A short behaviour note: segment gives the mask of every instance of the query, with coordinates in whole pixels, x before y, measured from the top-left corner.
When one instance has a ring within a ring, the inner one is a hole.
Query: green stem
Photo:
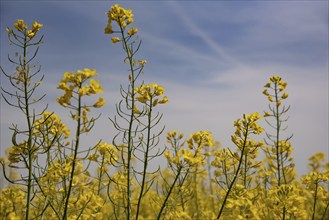
[[[120,24],[120,28],[121,36],[123,40],[123,46],[128,58],[131,72],[131,102],[131,111],[129,124],[128,133],[128,144],[127,142],[128,148],[128,154],[126,172],[127,170],[127,200],[126,215],[126,219],[128,220],[130,219],[131,205],[130,196],[131,198],[131,184],[130,180],[131,176],[131,161],[133,150],[132,133],[134,117],[135,98],[135,80],[133,62],[133,54],[131,50],[128,45],[128,43],[126,39],[124,34],[124,30]]]
[[[23,63],[24,79],[24,92],[25,110],[26,118],[28,126],[28,139],[27,143],[28,155],[28,177],[27,194],[26,203],[27,201],[26,214],[26,218],[24,219],[29,220],[30,210],[32,183],[32,167],[33,163],[32,162],[33,158],[32,139],[32,127],[30,117],[29,101],[28,92],[28,83],[29,79],[27,65],[26,61],[27,51],[27,40],[26,33],[24,37],[23,58]]]
[[[78,106],[77,110],[78,118],[77,122],[76,139],[74,151],[74,155],[72,163],[72,169],[70,175],[69,186],[67,194],[65,203],[63,216],[62,218],[63,220],[67,219],[68,206],[71,193],[72,189],[73,180],[76,163],[77,156],[78,154],[78,150],[80,138],[81,120],[81,97],[79,94],[78,101]]]
[[[248,154],[244,155],[244,160],[245,158],[244,163],[244,185],[246,189],[247,187],[247,155]]]
[[[278,87],[276,82],[274,86],[275,92],[276,110],[275,117],[276,115],[276,144],[275,142],[276,152],[277,165],[278,175],[278,186],[282,185],[281,184],[281,180],[280,165],[281,164],[280,160],[279,143],[280,124],[279,113],[279,108],[278,104],[277,104],[279,100],[278,99]]]
[[[200,213],[198,199],[197,179],[197,173],[195,173],[194,176],[194,190],[195,196],[194,200],[197,216],[197,218],[195,219],[199,220],[200,218]]]
[[[222,214],[228,197],[238,176],[241,166],[243,159],[245,149],[248,135],[248,125],[247,123],[246,131],[244,139],[243,146],[242,148],[240,157],[238,167],[236,171],[233,179],[229,187],[222,204],[220,210],[216,219],[219,219]]]
[[[168,193],[161,207],[157,217],[157,220],[160,220],[161,215],[164,209],[169,198],[176,183],[180,175],[182,168],[182,166],[180,166],[178,170],[175,178],[173,184],[172,184]]]
[[[100,195],[101,187],[102,178],[103,172],[103,168],[104,164],[105,156],[103,156],[102,159],[100,170],[99,178],[98,187],[98,195]]]
[[[316,206],[317,197],[318,185],[318,181],[316,181],[315,184],[315,191],[314,196],[313,209],[312,220],[316,219],[315,218]]]
[[[151,128],[152,110],[152,98],[151,96],[150,103],[150,108],[148,116],[148,120],[147,135],[147,139],[146,150],[144,156],[144,164],[142,181],[140,194],[138,200],[136,215],[136,220],[138,220],[139,211],[140,211],[141,202],[143,195],[146,179],[147,170],[148,164],[148,157],[150,144]]]
[[[326,213],[328,209],[329,205],[329,201],[326,206],[325,210],[322,216],[321,220],[324,220],[325,216],[327,216]]]
[[[213,212],[215,212],[214,202],[214,198],[213,195],[214,195],[212,183],[211,168],[210,157],[207,157],[208,173],[209,182],[209,186],[211,198],[211,207]]]

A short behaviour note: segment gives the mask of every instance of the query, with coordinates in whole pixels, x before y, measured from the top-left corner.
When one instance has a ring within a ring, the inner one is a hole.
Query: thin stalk
[[[128,141],[127,146],[128,144],[127,173],[127,199],[126,216],[127,220],[130,220],[131,204],[130,198],[131,196],[131,185],[130,181],[131,175],[131,161],[133,150],[132,133],[134,117],[135,97],[134,99],[135,93],[135,79],[133,63],[133,54],[128,45],[128,43],[125,37],[124,32],[124,31],[121,25],[120,26],[121,36],[123,40],[123,45],[129,61],[130,69],[132,75],[131,76],[131,111],[129,124],[128,133]]]
[[[98,195],[100,195],[101,187],[102,177],[103,173],[103,169],[105,156],[103,156],[101,164],[99,177],[98,188]]]
[[[325,210],[322,216],[321,220],[325,220],[324,219],[326,215],[326,211],[327,212],[329,205],[329,201],[326,206]]]
[[[161,215],[164,209],[169,198],[176,183],[180,175],[182,168],[182,166],[180,166],[177,173],[173,183],[171,186],[169,191],[161,207],[157,217],[157,220],[160,220]]]
[[[195,219],[199,220],[200,218],[200,213],[198,199],[197,184],[197,173],[195,173],[194,176],[194,188],[195,196],[194,200],[197,216],[197,218]]]
[[[239,173],[243,158],[246,145],[246,143],[248,135],[248,124],[246,130],[246,131],[244,139],[243,146],[242,148],[240,157],[238,167],[236,171],[233,179],[230,185],[226,194],[223,202],[221,206],[220,210],[216,219],[219,219],[223,212],[226,202],[231,190],[232,189],[235,182]]]
[[[316,206],[317,197],[318,185],[318,181],[316,181],[315,184],[315,191],[314,196],[313,209],[312,220],[316,219],[315,218]]]
[[[139,211],[140,211],[141,202],[143,195],[146,179],[146,175],[148,164],[148,157],[150,144],[151,128],[152,110],[152,98],[151,96],[150,103],[150,107],[148,117],[147,137],[146,152],[145,150],[144,159],[144,164],[142,181],[140,194],[138,199],[136,215],[136,220],[138,220]]]
[[[279,148],[279,137],[280,129],[279,108],[278,104],[277,104],[279,100],[278,99],[278,92],[277,83],[275,83],[274,90],[275,88],[275,92],[276,110],[276,115],[275,113],[276,119],[276,141],[275,145],[276,149],[276,154],[278,175],[278,186],[282,185],[281,184],[281,180],[280,165]]]
[[[245,158],[244,163],[244,176],[243,180],[245,188],[247,188],[247,179],[246,181],[247,177],[247,155],[248,154],[244,155],[244,160]]]
[[[23,63],[24,79],[24,93],[25,109],[25,113],[28,126],[28,139],[27,143],[28,155],[28,175],[27,196],[26,200],[27,204],[26,213],[26,218],[24,219],[29,220],[30,210],[31,191],[32,185],[32,167],[33,163],[32,162],[33,158],[32,139],[32,127],[30,119],[30,108],[29,104],[28,87],[28,83],[29,77],[28,73],[26,60],[27,52],[27,42],[26,33],[24,36],[23,58]]]
[[[78,106],[77,110],[78,118],[77,123],[76,138],[74,151],[74,155],[72,163],[72,169],[70,175],[69,187],[68,190],[65,203],[63,216],[62,218],[63,220],[67,219],[67,214],[69,201],[72,189],[73,180],[76,163],[77,156],[78,154],[78,150],[80,138],[81,120],[81,97],[79,94],[78,101]]]
[[[212,183],[211,179],[212,181],[211,170],[210,161],[210,157],[207,157],[208,170],[209,186],[211,198],[211,203],[212,211],[215,212],[214,202],[213,193],[214,195]]]

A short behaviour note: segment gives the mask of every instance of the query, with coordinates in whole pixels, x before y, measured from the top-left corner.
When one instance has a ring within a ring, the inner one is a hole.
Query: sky
[[[328,153],[328,1],[119,1],[120,5],[132,9],[135,16],[134,26],[139,29],[138,35],[143,42],[137,58],[148,60],[143,77],[146,83],[157,83],[165,87],[170,103],[157,109],[164,114],[162,121],[166,132],[175,129],[184,133],[187,138],[191,133],[201,130],[211,131],[215,139],[221,142],[223,147],[235,148],[229,139],[234,131],[233,122],[245,113],[262,112],[269,109],[267,99],[262,93],[263,87],[271,76],[280,75],[284,81],[288,81],[287,92],[290,96],[284,104],[292,106],[288,113],[288,129],[283,133],[283,137],[294,135],[291,141],[294,151],[295,162],[300,175],[307,172],[307,158],[318,151]],[[40,32],[44,37],[37,59],[42,67],[41,72],[45,75],[40,94],[47,93],[44,103],[49,103],[49,111],[54,111],[73,129],[72,121],[68,118],[69,112],[54,101],[63,93],[56,88],[64,72],[87,68],[95,68],[99,74],[98,78],[105,89],[104,96],[108,104],[99,112],[103,114],[92,132],[83,140],[85,145],[96,143],[100,139],[110,142],[115,134],[113,127],[108,118],[115,115],[115,104],[120,101],[119,85],[127,85],[128,66],[123,63],[124,55],[119,44],[113,45],[110,40],[111,36],[103,34],[107,21],[106,13],[116,1],[49,1],[1,1],[0,24],[1,66],[10,73],[16,69],[7,59],[7,54],[14,55],[16,48],[8,43],[5,28],[10,27],[19,19],[24,19],[29,26],[34,20],[45,25]],[[1,138],[1,157],[6,148],[11,146],[11,132],[8,128],[14,123],[23,126],[24,119],[21,113],[6,104],[1,97]],[[1,75],[1,85],[8,89],[8,81]]]

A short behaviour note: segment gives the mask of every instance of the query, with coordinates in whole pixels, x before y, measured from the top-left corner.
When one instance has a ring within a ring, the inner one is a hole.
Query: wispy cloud
[[[219,58],[224,59],[224,61],[228,62],[232,65],[242,65],[242,63],[228,53],[227,52],[224,48],[220,46],[220,44],[212,39],[206,31],[202,30],[202,28],[198,27],[192,17],[184,11],[184,8],[180,6],[180,4],[176,2],[171,1],[167,3],[175,13],[184,23],[187,27],[188,30],[190,30],[190,34],[198,36],[201,40],[205,42],[208,47],[208,49],[214,52],[218,57],[217,59]]]

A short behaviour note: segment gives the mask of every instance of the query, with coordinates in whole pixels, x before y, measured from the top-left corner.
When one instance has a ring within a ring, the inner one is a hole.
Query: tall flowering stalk
[[[36,116],[35,111],[32,106],[33,105],[41,101],[44,96],[36,98],[34,93],[41,83],[43,78],[42,75],[37,82],[35,79],[40,71],[40,66],[32,63],[37,55],[39,49],[38,45],[41,44],[43,36],[36,40],[36,35],[43,25],[37,22],[34,22],[31,29],[28,29],[28,25],[23,20],[19,19],[14,25],[14,29],[7,27],[8,38],[11,44],[19,48],[22,51],[16,55],[17,59],[15,60],[8,56],[9,61],[16,66],[16,73],[12,75],[6,73],[1,66],[1,71],[9,80],[15,91],[12,92],[2,88],[2,96],[9,105],[21,110],[25,116],[27,129],[23,131],[19,130],[16,125],[12,129],[14,133],[12,138],[13,146],[11,149],[11,153],[10,162],[11,166],[18,168],[15,164],[22,162],[24,169],[27,169],[27,177],[22,177],[21,181],[26,187],[26,212],[25,219],[30,219],[30,209],[34,191],[34,183],[35,185],[33,174],[34,170],[33,166],[36,159],[36,153],[37,149],[33,133],[34,129],[33,124]],[[18,135],[24,135],[28,139],[21,143],[17,143]],[[27,56],[31,48],[36,46],[38,47],[34,51],[32,56]],[[12,97],[16,97],[16,101],[11,100]],[[10,182],[15,183],[12,181],[7,178]]]
[[[124,62],[128,63],[130,73],[128,77],[129,82],[128,89],[120,88],[121,95],[123,99],[117,106],[117,115],[128,125],[124,125],[115,117],[110,119],[119,133],[114,138],[113,143],[121,152],[121,160],[126,178],[126,186],[124,198],[124,204],[126,219],[131,219],[133,216],[138,219],[143,198],[153,183],[152,177],[149,181],[147,178],[148,174],[152,175],[157,172],[149,172],[148,165],[151,160],[161,155],[163,153],[155,148],[159,141],[159,137],[163,130],[153,132],[154,128],[161,120],[162,114],[154,114],[154,107],[168,102],[168,98],[164,94],[165,89],[161,86],[157,84],[145,84],[137,85],[137,80],[142,73],[146,64],[146,60],[139,60],[135,58],[137,53],[140,49],[141,43],[136,36],[138,29],[134,27],[127,28],[134,22],[132,10],[123,8],[116,4],[111,9],[108,13],[108,24],[105,30],[105,34],[118,34],[118,36],[112,37],[112,43],[121,43],[123,49],[126,55]],[[140,186],[139,193],[136,203],[136,210],[132,203],[132,194],[133,188],[132,183],[134,178]],[[139,171],[131,165],[135,160],[142,162],[142,170]],[[112,28],[113,23],[119,27],[117,31]],[[120,143],[117,142],[119,137],[121,137]],[[153,149],[156,153],[150,153]],[[136,212],[132,213],[133,207]],[[141,179],[136,177],[141,175]]]
[[[118,33],[120,37],[112,37],[112,42],[115,43],[121,42],[124,50],[127,56],[124,61],[129,63],[130,70],[128,92],[121,88],[121,93],[126,103],[126,109],[131,112],[127,114],[128,129],[123,129],[116,121],[116,119],[112,120],[115,127],[119,130],[123,132],[125,137],[123,139],[127,146],[127,152],[122,152],[121,156],[124,167],[124,171],[127,176],[127,184],[126,196],[127,204],[125,204],[125,208],[126,218],[129,219],[131,218],[131,190],[132,168],[131,166],[134,146],[133,139],[134,135],[134,127],[135,119],[134,112],[136,108],[135,99],[135,84],[138,77],[142,72],[144,67],[145,62],[137,62],[134,60],[134,56],[138,50],[140,45],[135,50],[134,48],[135,40],[132,40],[133,35],[134,35],[138,32],[138,28],[130,28],[127,32],[127,26],[134,22],[133,15],[132,11],[129,9],[127,10],[117,4],[112,6],[110,11],[107,12],[108,18],[108,23],[105,29],[105,34],[111,34]],[[119,27],[119,31],[114,31],[112,28],[112,22],[116,23]],[[120,113],[121,105],[122,101],[117,108],[118,113]],[[119,145],[114,143],[115,147]],[[125,153],[128,156],[125,159]],[[136,64],[138,65],[136,68]]]
[[[157,219],[161,219],[161,217],[165,211],[165,207],[167,210],[166,216],[170,216],[170,212],[168,206],[168,202],[173,193],[175,188],[178,188],[178,194],[182,193],[184,187],[184,183],[186,183],[189,177],[194,177],[195,188],[196,186],[196,180],[195,180],[198,170],[200,166],[206,164],[206,159],[209,155],[203,153],[203,149],[209,147],[213,146],[213,138],[211,132],[207,131],[201,131],[191,134],[190,138],[186,141],[187,145],[187,149],[183,147],[185,142],[182,143],[183,135],[174,130],[173,132],[168,132],[167,137],[167,142],[171,145],[164,154],[167,159],[170,168],[174,177],[172,184],[164,180],[164,187],[162,188],[167,188],[164,195],[164,200],[163,200],[159,211],[157,215]],[[196,215],[198,219],[200,216],[200,210],[196,206]],[[184,200],[181,204],[184,213]],[[195,176],[190,176],[193,174]],[[195,204],[197,206],[199,205]]]
[[[268,157],[269,158],[275,158],[273,162],[269,159],[269,164],[271,171],[274,171],[275,177],[274,181],[277,182],[278,186],[289,183],[293,179],[295,174],[293,169],[294,165],[291,155],[292,150],[293,150],[290,144],[289,139],[291,139],[292,135],[284,140],[282,138],[282,132],[287,129],[287,126],[283,124],[286,123],[289,118],[284,115],[290,110],[290,106],[286,107],[281,103],[289,97],[285,90],[287,86],[287,82],[283,81],[280,76],[274,76],[269,78],[269,82],[265,85],[265,89],[263,93],[268,99],[269,103],[269,111],[265,112],[265,120],[275,131],[274,135],[268,132],[266,134],[267,137],[266,144],[271,147],[265,147],[264,150]]]
[[[90,112],[90,108],[99,108],[105,105],[105,100],[100,96],[95,103],[87,105],[83,103],[83,97],[86,96],[95,95],[103,92],[103,88],[99,83],[99,81],[93,79],[93,77],[97,76],[96,70],[92,69],[85,68],[84,70],[79,70],[75,73],[71,72],[65,72],[63,78],[58,85],[58,89],[63,90],[64,94],[56,100],[62,106],[66,108],[70,109],[70,113],[72,118],[77,124],[75,138],[74,142],[72,143],[71,150],[72,155],[70,155],[71,161],[71,167],[68,180],[69,182],[66,191],[65,202],[63,214],[62,219],[67,219],[68,215],[68,209],[73,185],[75,169],[78,161],[78,157],[80,144],[80,135],[89,132],[92,128],[97,118],[88,118],[87,114]]]
[[[157,84],[149,84],[147,85],[143,85],[135,89],[136,95],[136,99],[142,106],[147,118],[147,122],[144,126],[146,129],[146,137],[145,141],[141,141],[141,145],[143,148],[143,154],[142,158],[143,164],[143,169],[141,172],[142,179],[140,185],[140,192],[138,198],[136,214],[136,220],[137,220],[141,209],[142,198],[151,186],[154,180],[147,181],[148,167],[149,161],[155,158],[160,155],[159,151],[155,154],[151,156],[151,150],[157,146],[159,136],[163,130],[156,134],[151,133],[153,127],[159,123],[162,117],[163,116],[158,114],[154,117],[153,115],[154,107],[168,102],[168,98],[164,94],[165,88]],[[135,110],[135,114],[142,114],[136,106]],[[142,138],[144,136],[139,136]]]
[[[328,190],[329,182],[329,162],[325,163],[327,157],[322,153],[319,152],[309,158],[309,163],[308,165],[311,170],[310,173],[302,177],[301,180],[302,182],[311,193],[310,197],[314,200],[309,203],[309,207],[312,207],[311,211],[312,215],[312,220],[317,219],[325,219],[326,213],[329,212],[329,193],[324,189],[327,188]]]
[[[257,135],[263,132],[263,128],[258,125],[257,121],[262,118],[257,112],[252,114],[244,114],[242,119],[239,119],[234,122],[235,129],[235,134],[231,136],[232,141],[237,147],[240,155],[234,153],[234,157],[238,164],[235,171],[233,178],[229,183],[227,191],[224,197],[217,216],[217,219],[219,219],[223,213],[224,208],[231,191],[235,185],[237,180],[239,176],[242,165],[246,159],[247,155],[251,148],[256,147],[262,146],[262,142],[257,143],[249,138],[252,133]],[[242,178],[245,179],[245,176]]]

